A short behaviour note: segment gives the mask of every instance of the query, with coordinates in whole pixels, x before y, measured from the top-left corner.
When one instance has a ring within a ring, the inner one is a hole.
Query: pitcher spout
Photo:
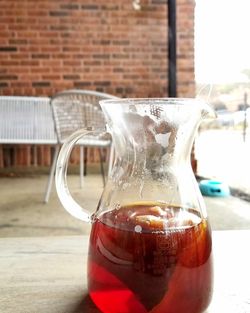
[[[202,100],[201,105],[201,121],[204,120],[212,120],[217,118],[217,115],[215,111],[209,103],[204,101],[204,103]]]

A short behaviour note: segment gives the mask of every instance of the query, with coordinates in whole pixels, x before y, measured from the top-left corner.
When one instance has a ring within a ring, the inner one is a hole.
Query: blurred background
[[[195,140],[192,162],[198,182],[201,178],[216,179],[229,185],[231,189],[231,197],[204,197],[213,229],[241,229],[250,227],[250,179],[249,171],[250,149],[250,92],[250,43],[248,39],[248,16],[250,4],[247,0],[145,0],[119,1],[105,0],[94,1],[82,0],[0,0],[0,101],[5,102],[4,97],[9,96],[50,98],[58,92],[73,89],[103,92],[119,97],[165,97],[170,96],[203,98],[216,110],[218,119],[202,124]],[[66,213],[59,202],[53,184],[51,196],[47,204],[43,203],[49,171],[53,160],[54,145],[45,144],[16,144],[0,141],[0,236],[29,236],[70,235],[88,233],[89,227],[81,224]],[[71,156],[69,184],[73,194],[79,202],[94,211],[103,188],[101,176],[99,172],[99,156],[96,149],[85,149],[85,161],[87,168],[83,188],[79,188],[79,149],[75,149]],[[0,125],[5,121],[3,113],[0,117]],[[105,156],[107,162],[109,152],[107,148]]]
[[[227,181],[230,186],[237,188],[247,193],[250,191],[249,164],[250,154],[249,124],[250,120],[249,90],[250,76],[250,61],[249,57],[250,43],[246,40],[248,25],[247,13],[249,9],[249,2],[242,0],[238,1],[212,0],[197,0],[195,11],[195,77],[197,94],[209,101],[216,111],[219,118],[203,127],[197,139],[196,148],[198,163],[198,173],[202,176],[214,177]]]

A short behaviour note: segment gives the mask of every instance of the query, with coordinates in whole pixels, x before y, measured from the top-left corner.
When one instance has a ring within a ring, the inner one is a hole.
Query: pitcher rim
[[[189,97],[179,97],[181,98],[175,97],[165,97],[159,98],[161,97],[143,98],[138,98],[132,97],[134,98],[120,98],[108,99],[104,99],[99,101],[100,105],[108,103],[124,103],[128,105],[130,104],[134,104],[142,102],[144,102],[143,104],[147,105],[150,104],[155,101],[157,102],[161,102],[161,104],[171,104],[171,102],[176,105],[181,104],[188,103],[186,104],[193,103],[199,103],[208,104],[208,102],[204,101],[206,100]]]

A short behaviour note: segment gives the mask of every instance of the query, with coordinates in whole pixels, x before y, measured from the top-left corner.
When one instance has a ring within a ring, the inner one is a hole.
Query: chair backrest
[[[100,128],[104,128],[105,124],[104,116],[99,104],[99,101],[103,99],[111,99],[116,97],[108,94],[94,91],[84,90],[66,90],[68,91],[61,92],[55,95],[51,99],[51,103],[53,111],[58,139],[59,142],[61,143],[71,134],[75,131],[82,128],[91,127]]]

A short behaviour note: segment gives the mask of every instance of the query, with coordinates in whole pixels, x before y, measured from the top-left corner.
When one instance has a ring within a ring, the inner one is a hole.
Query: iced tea
[[[89,252],[88,274],[89,292],[92,299],[101,312],[107,313],[200,313],[205,310],[211,300],[212,286],[211,233],[207,220],[201,218],[198,212],[192,209],[185,209],[160,203],[143,203],[129,205],[111,211],[107,211],[94,221],[91,234]]]

